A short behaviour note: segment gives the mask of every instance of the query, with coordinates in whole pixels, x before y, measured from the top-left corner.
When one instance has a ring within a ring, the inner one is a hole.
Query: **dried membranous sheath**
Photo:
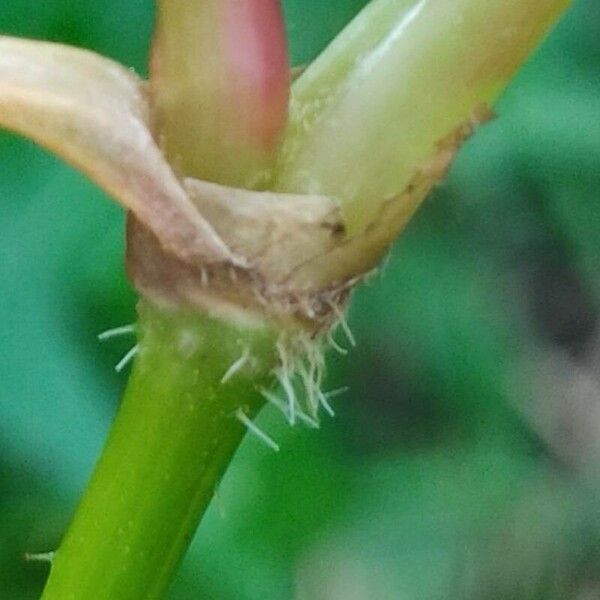
[[[568,4],[569,0],[374,0],[291,86],[281,6],[277,0],[158,0],[149,83],[112,61],[82,49],[0,36],[0,124],[45,146],[88,175],[127,210],[127,273],[141,296],[138,352],[128,389],[105,450],[72,525],[56,554],[44,599],[149,600],[162,597],[208,502],[247,426],[266,401],[279,405],[289,422],[317,426],[318,409],[332,410],[322,389],[323,361],[321,350],[333,326],[340,323],[353,288],[376,267],[430,189],[443,178],[461,144],[490,116],[490,105]],[[284,402],[273,390],[279,382]]]

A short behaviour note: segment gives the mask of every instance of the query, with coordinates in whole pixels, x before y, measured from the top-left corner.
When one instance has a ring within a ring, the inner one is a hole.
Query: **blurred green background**
[[[351,391],[335,400],[337,415],[318,432],[288,428],[275,411],[265,410],[260,422],[283,446],[278,456],[251,438],[246,439],[196,539],[169,598],[214,600],[587,600],[600,599],[600,341],[598,326],[600,289],[600,2],[580,0],[512,85],[498,106],[499,117],[468,144],[447,182],[433,194],[394,249],[383,273],[357,294],[349,320],[360,344],[345,358],[332,356],[329,386],[349,385]],[[135,299],[122,271],[123,214],[83,177],[33,145],[3,132],[0,136],[0,586],[1,600],[37,599],[48,567],[23,561],[23,552],[55,549],[100,450],[125,380],[112,369],[130,344],[124,339],[99,344],[97,333],[134,320]],[[91,48],[144,72],[153,11],[151,1],[4,0],[0,9],[0,33],[55,40]],[[363,0],[289,0],[285,3],[295,63],[309,61],[364,4]]]

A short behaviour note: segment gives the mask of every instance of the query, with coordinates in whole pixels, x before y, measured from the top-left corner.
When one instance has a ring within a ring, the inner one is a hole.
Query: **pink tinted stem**
[[[280,135],[286,123],[289,87],[289,73],[286,39],[281,8],[278,0],[158,0],[156,28],[151,61],[151,89],[155,132],[172,164],[183,174],[231,185],[253,187],[267,180],[277,151]]]

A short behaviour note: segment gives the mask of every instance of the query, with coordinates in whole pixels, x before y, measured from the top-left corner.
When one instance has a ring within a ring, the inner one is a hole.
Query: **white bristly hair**
[[[268,447],[277,452],[280,450],[279,445],[267,434],[258,427],[244,412],[240,407],[235,414],[236,418],[258,439],[265,443]]]

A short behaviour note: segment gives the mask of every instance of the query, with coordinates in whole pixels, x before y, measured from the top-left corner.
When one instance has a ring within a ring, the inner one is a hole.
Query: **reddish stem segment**
[[[286,123],[289,87],[288,58],[283,17],[278,0],[207,0],[200,2],[185,0],[158,0],[156,32],[152,52],[151,77],[155,130],[171,162],[185,175],[242,187],[254,187],[260,179],[266,179],[275,157],[280,135]]]

